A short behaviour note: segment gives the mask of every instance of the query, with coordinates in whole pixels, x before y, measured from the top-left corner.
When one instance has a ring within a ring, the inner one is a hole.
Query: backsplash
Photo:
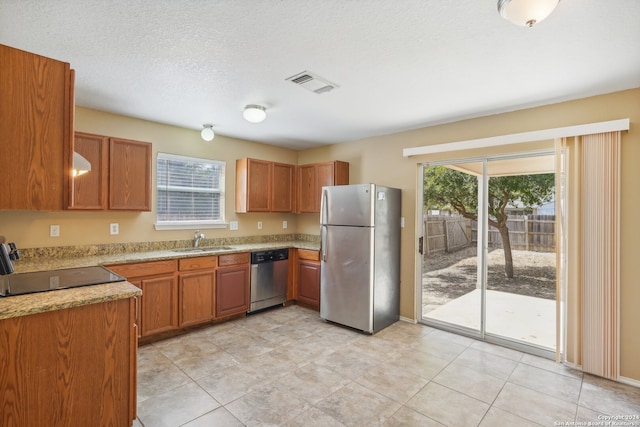
[[[34,260],[42,258],[67,258],[112,255],[127,253],[134,253],[188,248],[193,246],[193,239],[183,240],[161,241],[105,244],[74,246],[68,246],[20,249],[21,258],[27,260]],[[277,234],[275,235],[267,235],[202,239],[199,246],[203,247],[218,246],[228,246],[246,244],[254,244],[275,242],[298,241],[313,243],[319,243],[319,236],[306,234]]]

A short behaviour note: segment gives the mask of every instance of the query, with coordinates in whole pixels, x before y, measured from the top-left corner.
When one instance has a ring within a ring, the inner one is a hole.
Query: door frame
[[[425,321],[422,314],[422,290],[424,249],[428,243],[419,239],[424,236],[423,208],[424,204],[424,172],[426,167],[451,165],[461,163],[482,163],[483,171],[478,188],[478,198],[480,206],[486,206],[488,197],[488,182],[489,178],[487,167],[489,161],[509,160],[509,159],[557,155],[556,151],[552,149],[533,150],[507,154],[456,158],[452,151],[452,159],[430,162],[423,162],[418,164],[416,211],[417,224],[416,229],[416,241],[422,241],[422,246],[416,253],[416,263],[415,304],[416,318],[418,323],[488,342],[516,350],[550,359],[556,359],[556,355],[561,349],[553,351],[517,340],[486,333],[486,304],[488,237],[488,217],[485,213],[485,209],[479,210],[478,227],[478,261],[481,266],[481,315],[479,331],[445,322],[434,320]],[[556,306],[560,301],[560,296],[556,293]],[[556,315],[556,324],[561,321]]]

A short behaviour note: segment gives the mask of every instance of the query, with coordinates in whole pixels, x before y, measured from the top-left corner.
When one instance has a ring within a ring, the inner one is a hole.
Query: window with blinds
[[[223,225],[225,221],[224,214],[225,162],[163,153],[159,153],[157,159],[157,226],[165,226]]]

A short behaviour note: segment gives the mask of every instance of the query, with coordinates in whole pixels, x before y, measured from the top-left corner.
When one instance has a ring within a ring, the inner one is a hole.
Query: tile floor
[[[321,321],[317,312],[293,305],[206,328],[139,348],[138,372],[138,417],[134,426],[309,426],[530,426],[587,425],[587,421],[602,422],[605,416],[640,416],[640,389],[605,380],[566,368],[551,361],[424,326],[398,322],[375,335],[370,336]],[[620,425],[640,425],[640,419],[636,419]]]

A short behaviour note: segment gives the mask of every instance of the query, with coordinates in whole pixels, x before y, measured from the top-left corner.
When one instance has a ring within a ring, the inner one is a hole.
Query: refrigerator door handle
[[[327,224],[328,217],[327,194],[327,190],[323,189],[322,193],[321,202],[321,210],[320,223],[323,224]]]
[[[320,249],[321,257],[322,262],[326,262],[327,255],[326,240],[327,226],[322,224],[321,229]]]
[[[326,247],[326,243],[327,223],[328,217],[327,194],[327,190],[323,189],[322,193],[321,202],[321,214],[320,212],[321,234],[320,245],[321,261],[326,262],[326,254],[327,256]]]

